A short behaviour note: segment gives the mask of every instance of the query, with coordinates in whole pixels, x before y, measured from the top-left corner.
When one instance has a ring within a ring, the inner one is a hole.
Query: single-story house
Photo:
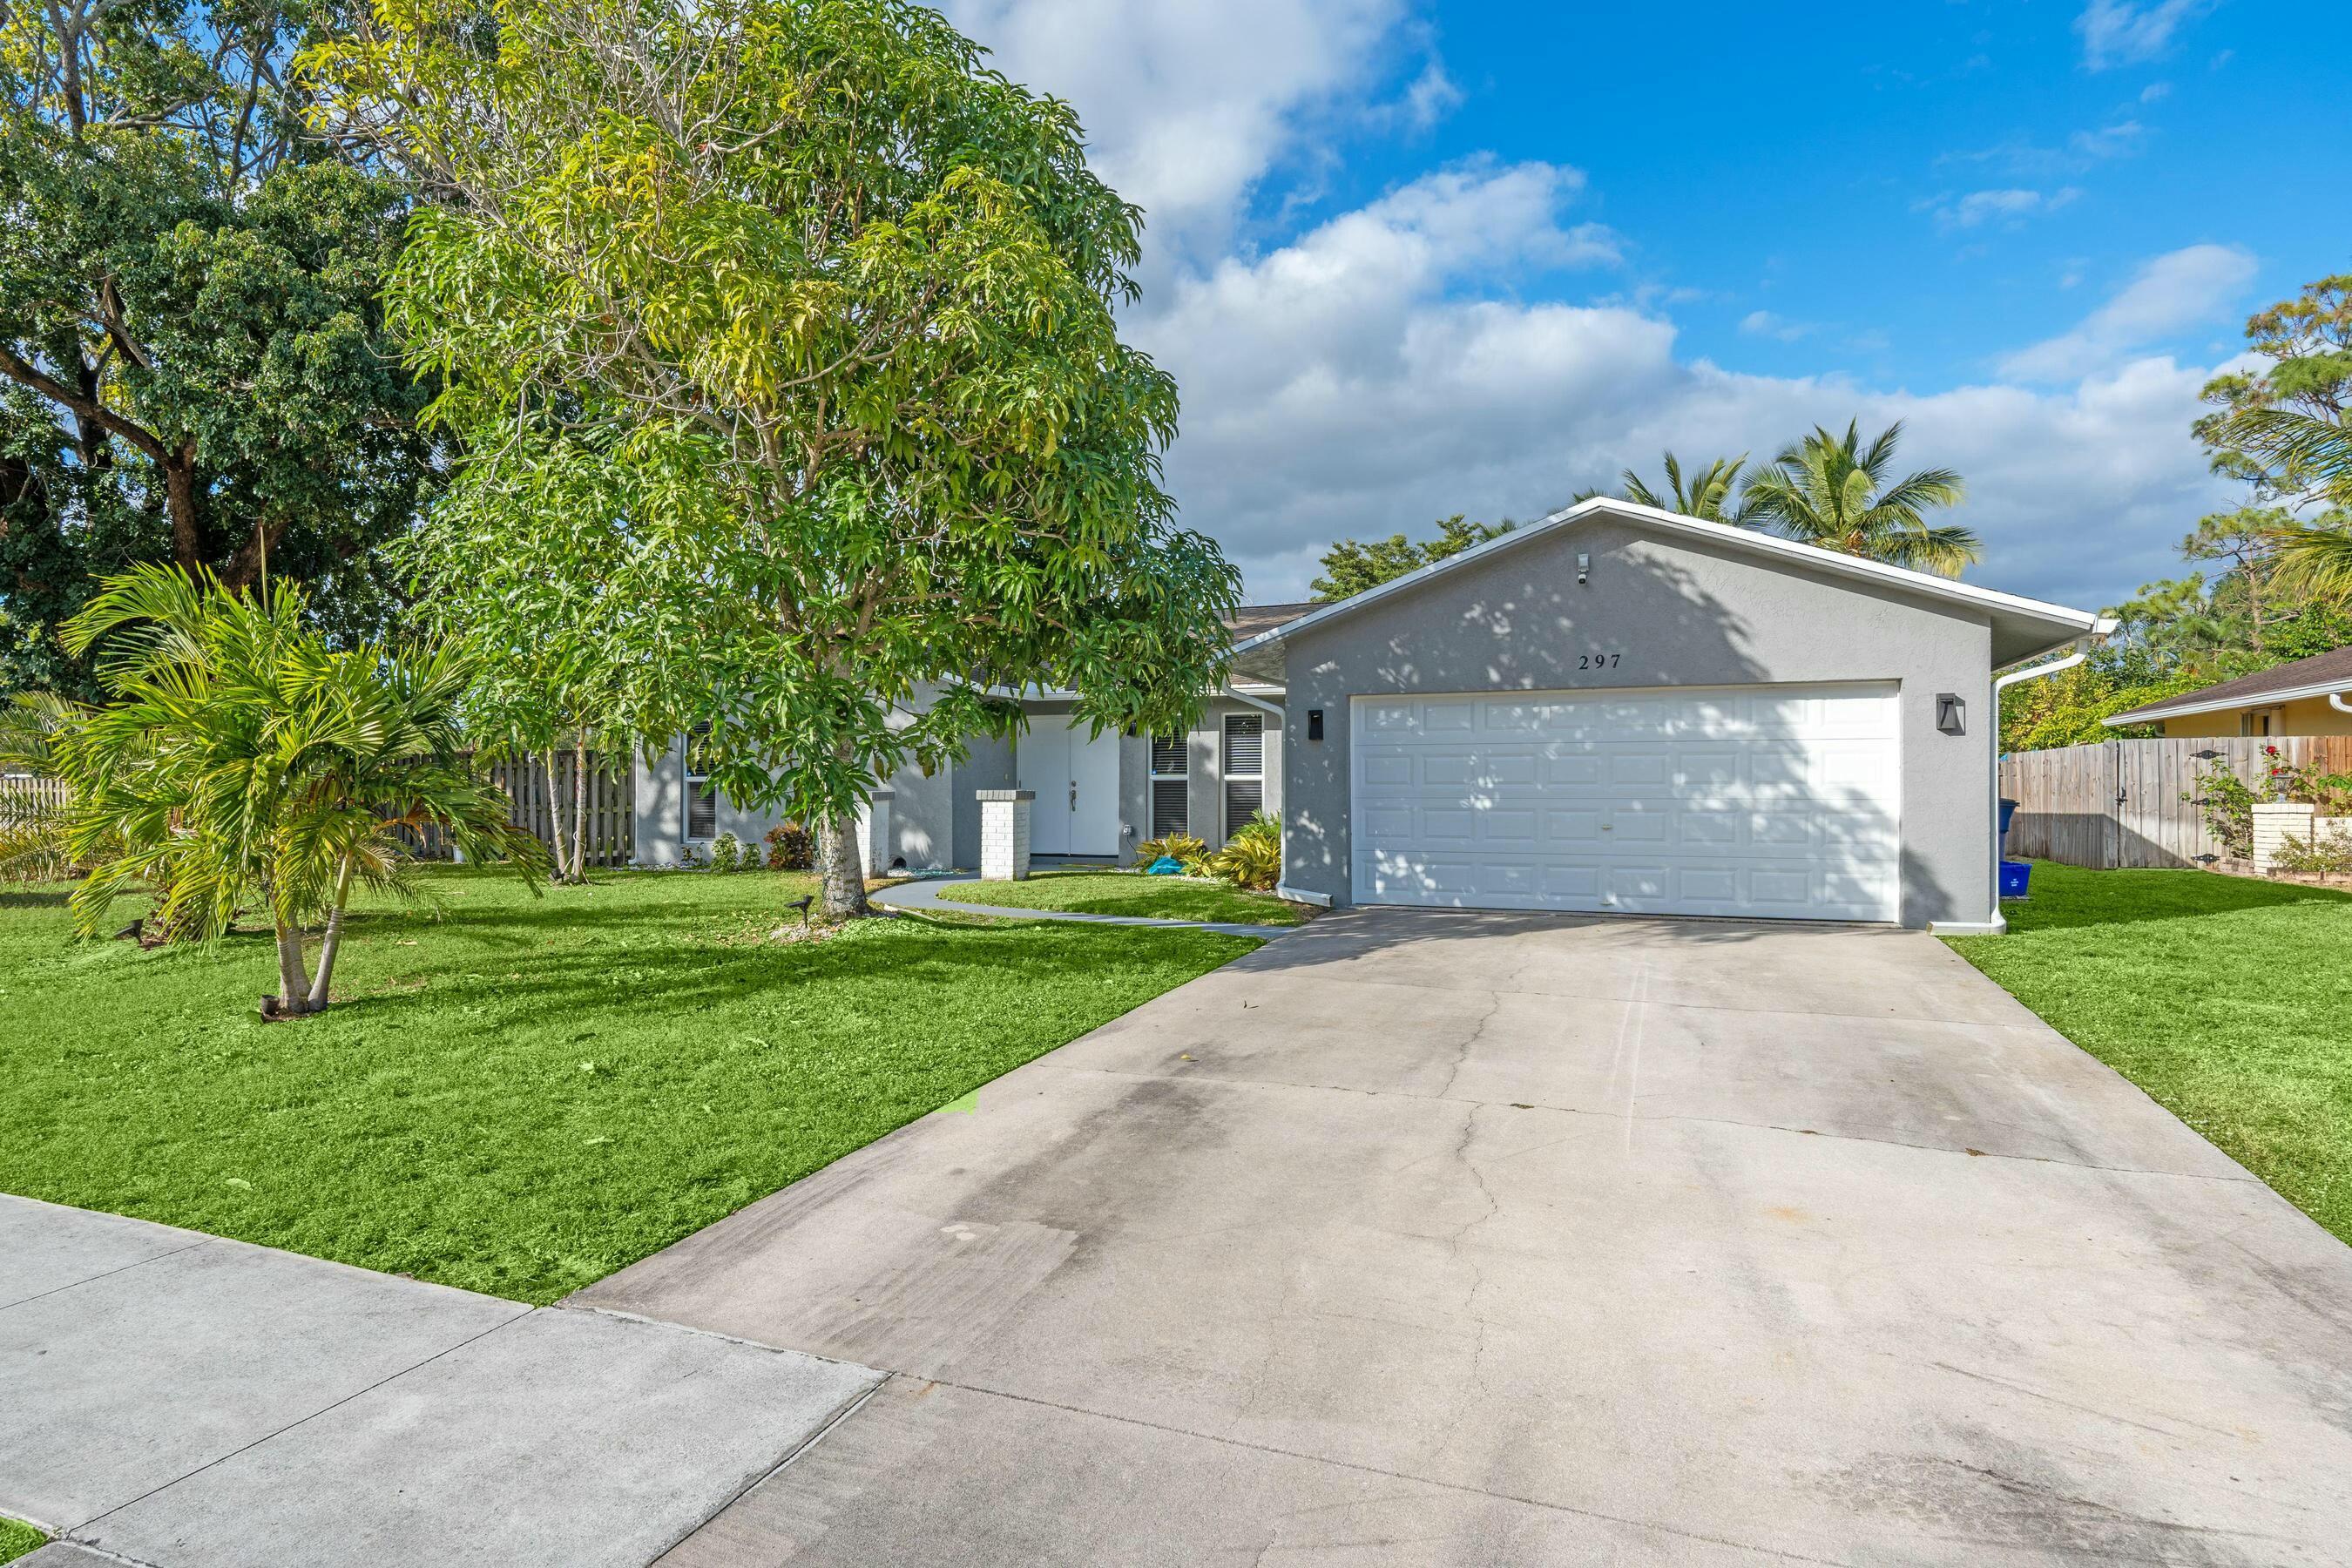
[[[969,760],[927,778],[910,768],[887,781],[866,827],[868,865],[921,869],[978,863],[980,790],[1032,790],[1032,850],[1043,857],[1131,864],[1139,841],[1181,830],[1217,844],[1259,808],[1284,817],[1285,894],[1310,902],[1876,921],[1962,932],[2002,930],[1996,895],[1994,672],[2111,629],[2095,615],[1606,498],[1587,501],[1342,602],[1259,606],[1236,618],[1231,675],[1185,736],[1089,735],[1063,691],[1030,693],[1025,733],[974,742]],[[683,743],[638,771],[637,859],[663,865],[727,832],[754,844],[772,822],[719,797]]]
[[[1994,672],[2111,629],[2098,616],[1613,500],[1594,499],[1350,598],[1285,620],[1236,646],[1234,674],[1285,691],[1281,753],[1286,892],[1315,902],[1881,921],[1959,932],[2002,930],[1996,892]]]
[[[2346,647],[2109,716],[2104,722],[2117,727],[2158,723],[2165,737],[2352,735],[2352,647]]]
[[[1257,812],[1281,813],[1283,727],[1280,689],[1237,677],[1210,697],[1193,728],[1183,735],[1096,734],[1073,718],[1073,693],[1037,689],[1022,695],[1028,727],[1013,738],[974,738],[967,759],[928,776],[909,766],[887,780],[865,822],[867,864],[875,872],[976,868],[980,858],[980,790],[1030,790],[1032,854],[1052,860],[1131,865],[1139,843],[1175,833],[1220,844]],[[635,859],[639,866],[675,866],[688,850],[703,858],[722,833],[755,847],[783,816],[742,808],[709,785],[695,746],[683,737],[657,757],[635,763]],[[1239,642],[1316,607],[1309,603],[1244,607],[1227,625]],[[919,690],[908,720],[931,695]]]

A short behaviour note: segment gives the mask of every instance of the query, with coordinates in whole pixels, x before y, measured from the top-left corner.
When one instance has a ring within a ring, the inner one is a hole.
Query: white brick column
[[[2309,844],[2313,840],[2315,807],[2308,803],[2281,802],[2256,802],[2252,806],[2252,863],[2257,873],[2268,874],[2285,838],[2291,836]]]
[[[865,873],[869,879],[887,875],[892,857],[892,805],[896,792],[885,787],[876,789],[857,813],[860,848]]]
[[[989,880],[1023,880],[1029,876],[1031,809],[1034,791],[1017,790],[982,790],[975,792],[982,809],[981,877]]]

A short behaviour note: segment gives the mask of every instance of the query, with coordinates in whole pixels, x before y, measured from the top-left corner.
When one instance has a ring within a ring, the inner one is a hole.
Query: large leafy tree
[[[424,399],[384,341],[378,295],[405,216],[402,182],[354,163],[305,132],[284,71],[296,45],[324,28],[323,0],[52,0],[0,7],[0,682],[71,685],[54,630],[89,593],[90,575],[155,559],[246,589],[268,574],[322,583],[313,611],[352,631],[382,619],[387,586],[368,550],[408,521],[430,466],[412,420]]]
[[[2339,600],[2352,599],[2352,274],[2317,279],[2295,297],[2251,316],[2245,328],[2248,345],[2266,364],[2215,377],[2204,389],[2204,399],[2215,410],[2197,422],[2195,432],[2208,446],[2215,471],[2248,480],[2259,505],[2274,510],[2268,533],[2283,584]]]
[[[436,826],[476,858],[506,858],[529,876],[544,862],[539,842],[510,826],[508,796],[476,779],[465,757],[458,703],[472,676],[463,655],[445,645],[398,656],[371,644],[336,651],[310,623],[303,592],[291,585],[248,596],[172,568],[149,565],[110,581],[67,628],[73,652],[92,653],[108,701],[53,725],[44,742],[53,767],[71,789],[61,833],[68,857],[93,868],[71,900],[79,929],[96,935],[119,893],[136,885],[158,890],[157,922],[172,932],[208,939],[226,931],[248,896],[266,905],[276,933],[280,987],[263,1007],[273,1017],[323,1011],[353,887],[415,892],[400,832]],[[305,957],[306,929],[322,923],[314,975]]]
[[[1507,519],[1496,523],[1470,521],[1459,512],[1438,521],[1435,538],[1417,541],[1402,532],[1373,541],[1339,540],[1320,557],[1324,574],[1312,582],[1310,590],[1318,599],[1329,602],[1344,599],[1514,531],[1517,524]]]
[[[1746,453],[1738,458],[1717,458],[1685,472],[1675,452],[1664,453],[1664,490],[1654,490],[1633,468],[1622,472],[1623,499],[1636,503],[1706,521],[1737,526],[1749,522],[1750,507],[1737,496],[1739,479],[1747,465]]]
[[[1929,523],[1926,515],[1931,510],[1956,504],[1966,493],[1961,477],[1950,468],[1936,468],[1892,479],[1894,456],[1904,428],[1898,420],[1864,445],[1855,421],[1842,437],[1822,427],[1784,449],[1749,479],[1743,498],[1751,520],[1800,542],[1903,567],[1953,575],[1982,555],[1974,532],[1958,525]]]
[[[1219,673],[1238,578],[1210,541],[1178,528],[1159,470],[1178,412],[1171,379],[1118,337],[1113,305],[1132,296],[1141,216],[1093,174],[1070,108],[1009,83],[934,12],[892,0],[506,0],[487,21],[472,0],[380,0],[358,35],[308,58],[344,128],[369,136],[443,198],[419,215],[391,294],[417,364],[451,382],[435,413],[473,452],[424,545],[425,582],[440,594],[593,575],[615,721],[639,734],[710,722],[715,784],[733,798],[818,821],[828,912],[865,910],[850,821],[871,781],[906,764],[936,765],[1019,715],[997,692],[1044,680],[1076,688],[1080,714],[1104,725],[1181,726]],[[910,698],[934,681],[942,694],[910,720]]]

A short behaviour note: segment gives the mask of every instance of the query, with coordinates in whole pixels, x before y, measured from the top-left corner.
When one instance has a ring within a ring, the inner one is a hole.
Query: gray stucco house
[[[1609,499],[1593,499],[1344,602],[1255,607],[1236,617],[1230,677],[1188,735],[1089,735],[1070,726],[1068,693],[1030,693],[1025,733],[975,744],[969,761],[929,778],[902,770],[866,826],[869,866],[969,868],[979,860],[979,789],[1032,789],[1032,846],[1037,855],[1129,865],[1141,839],[1184,830],[1216,844],[1260,807],[1285,818],[1285,895],[1308,902],[1874,921],[1966,933],[2002,930],[1996,894],[1995,672],[2111,630],[2098,616]],[[754,843],[772,824],[713,795],[682,745],[638,769],[636,837],[640,863],[663,865],[724,831]]]
[[[1315,902],[1885,921],[1961,932],[2001,930],[1995,870],[1995,671],[2111,629],[2098,616],[1602,498],[1583,503],[1358,596],[1287,618],[1236,646],[1234,675],[1284,691],[1285,891]]]
[[[1088,725],[1073,723],[1072,693],[1045,690],[1023,694],[1028,727],[1014,739],[974,739],[968,759],[929,776],[908,767],[887,779],[864,825],[869,868],[923,870],[976,867],[980,858],[980,790],[1023,788],[1035,793],[1030,823],[1033,853],[1050,858],[1131,865],[1138,843],[1180,831],[1219,845],[1255,812],[1281,813],[1283,723],[1280,689],[1237,676],[1210,698],[1194,727],[1183,735],[1090,734]],[[683,738],[656,758],[635,763],[635,845],[639,866],[674,866],[688,847],[701,854],[722,833],[756,846],[782,815],[745,810],[708,785],[693,746]],[[1244,607],[1229,625],[1238,642],[1317,606],[1297,604]],[[931,690],[918,691],[916,704],[929,703]]]

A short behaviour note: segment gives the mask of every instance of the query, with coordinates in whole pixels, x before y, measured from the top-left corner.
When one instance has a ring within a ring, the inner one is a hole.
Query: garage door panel
[[[1899,890],[1899,710],[1892,686],[1846,689],[1728,689],[1701,692],[1472,694],[1360,700],[1355,728],[1356,897],[1364,900],[1483,907],[1895,920]]]

